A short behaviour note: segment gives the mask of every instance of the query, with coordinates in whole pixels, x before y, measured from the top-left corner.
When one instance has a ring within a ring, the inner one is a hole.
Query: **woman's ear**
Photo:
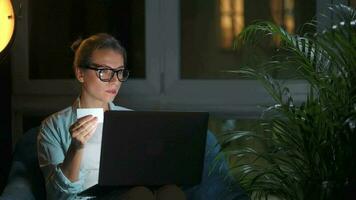
[[[84,73],[82,69],[78,67],[75,67],[75,74],[78,81],[82,83],[83,81],[84,83]]]

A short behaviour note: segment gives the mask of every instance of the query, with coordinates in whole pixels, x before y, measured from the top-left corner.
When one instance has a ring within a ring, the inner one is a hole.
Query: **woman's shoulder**
[[[67,123],[71,120],[73,114],[73,110],[72,106],[70,106],[66,108],[52,114],[47,117],[42,121],[41,126],[42,127],[54,127],[63,124],[63,125]]]

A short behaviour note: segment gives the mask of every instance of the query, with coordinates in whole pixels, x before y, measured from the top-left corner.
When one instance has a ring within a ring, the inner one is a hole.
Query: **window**
[[[221,40],[220,44],[222,48],[228,49],[232,48],[232,44],[235,37],[241,32],[244,27],[244,0],[219,0],[220,20]],[[184,12],[183,10],[180,12]]]
[[[292,0],[218,0],[202,1],[180,0],[180,50],[181,54],[180,61],[180,66],[181,70],[180,77],[184,79],[241,79],[234,74],[225,71],[236,70],[242,66],[251,65],[256,65],[261,62],[268,60],[273,54],[276,47],[267,43],[253,48],[246,46],[239,50],[233,49],[235,38],[242,30],[245,27],[256,21],[267,20],[272,21],[284,27],[288,31],[292,33],[296,32],[303,24],[312,20],[316,13],[316,0],[302,0],[298,1]],[[286,74],[276,74],[277,77],[286,78]],[[314,30],[304,30],[307,31],[316,31]]]
[[[84,2],[65,0],[61,1],[31,0],[29,6],[29,79],[74,79],[72,64],[74,54],[70,48],[71,44],[80,37],[84,38],[95,33],[104,32],[110,33],[118,39],[128,51],[128,66],[131,72],[131,78],[145,78],[145,5],[143,0],[124,1],[106,0],[107,1],[89,0]]]
[[[242,64],[251,63],[268,58],[269,54],[261,49],[253,49],[247,48],[237,52],[230,49],[234,38],[242,29],[256,20],[266,19],[275,20],[290,31],[297,31],[300,25],[314,17],[316,13],[326,8],[329,2],[314,0],[196,0],[146,0],[120,1],[108,0],[104,1],[92,0],[81,2],[65,0],[56,2],[38,1],[27,1],[15,2],[15,12],[17,13],[16,36],[13,47],[12,62],[13,92],[14,112],[18,111],[50,113],[70,104],[78,94],[79,86],[73,78],[71,69],[72,55],[69,49],[70,44],[80,35],[84,36],[101,31],[108,31],[121,40],[128,49],[129,67],[133,75],[123,86],[116,101],[125,106],[141,110],[185,110],[208,111],[212,113],[236,113],[240,116],[258,116],[261,110],[258,106],[273,102],[255,80],[245,80],[223,71],[239,68]],[[288,80],[287,84],[295,95],[296,101],[304,99],[306,88],[305,82],[299,80]]]
[[[59,110],[71,104],[79,92],[79,84],[73,79],[71,65],[73,53],[69,49],[70,44],[80,35],[84,36],[101,31],[107,31],[121,40],[128,49],[129,67],[133,75],[122,87],[116,103],[138,110],[158,110],[209,111],[213,116],[217,113],[225,119],[253,119],[259,116],[262,109],[259,105],[271,104],[272,100],[255,80],[245,80],[223,71],[225,70],[236,69],[244,63],[251,63],[268,58],[269,54],[261,49],[253,49],[247,48],[240,51],[231,51],[231,47],[234,37],[246,26],[258,19],[268,19],[276,21],[291,31],[296,31],[303,22],[315,18],[315,14],[325,10],[332,1],[311,0],[170,0],[138,0],[126,1],[104,0],[72,1],[68,0],[53,2],[30,0],[32,1],[14,1],[14,7],[17,14],[16,32],[12,53],[12,117],[14,133],[22,133],[24,116],[42,116]],[[293,93],[296,101],[304,100],[307,87],[302,80],[288,80],[286,83]],[[16,142],[17,136],[15,135],[12,142]],[[347,2],[355,5],[353,0]],[[322,27],[323,21],[318,27]]]

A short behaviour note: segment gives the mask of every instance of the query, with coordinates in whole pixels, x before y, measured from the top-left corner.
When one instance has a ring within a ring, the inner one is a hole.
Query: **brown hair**
[[[85,68],[91,65],[91,58],[92,54],[95,50],[102,49],[109,49],[119,53],[123,56],[124,60],[124,66],[126,66],[126,51],[124,47],[112,36],[108,34],[104,33],[100,33],[93,35],[83,40],[81,39],[76,40],[71,46],[72,50],[75,52],[75,55],[73,64],[73,68],[79,67],[80,68]]]

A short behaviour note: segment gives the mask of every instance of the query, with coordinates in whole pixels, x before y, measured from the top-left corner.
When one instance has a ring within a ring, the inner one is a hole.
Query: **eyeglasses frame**
[[[127,68],[113,69],[110,67],[97,64],[93,63],[91,65],[84,67],[87,69],[93,70],[96,71],[96,74],[100,81],[101,80],[103,82],[108,82],[112,81],[113,78],[116,73],[116,75],[117,79],[121,82],[124,82],[128,79],[129,75],[129,70]],[[100,76],[100,70],[108,70],[112,71],[110,79],[102,79]],[[128,72],[127,73],[127,77],[123,80],[120,80],[119,75],[119,73],[121,70],[124,75],[124,71]],[[96,67],[91,67],[91,66],[95,66]]]

